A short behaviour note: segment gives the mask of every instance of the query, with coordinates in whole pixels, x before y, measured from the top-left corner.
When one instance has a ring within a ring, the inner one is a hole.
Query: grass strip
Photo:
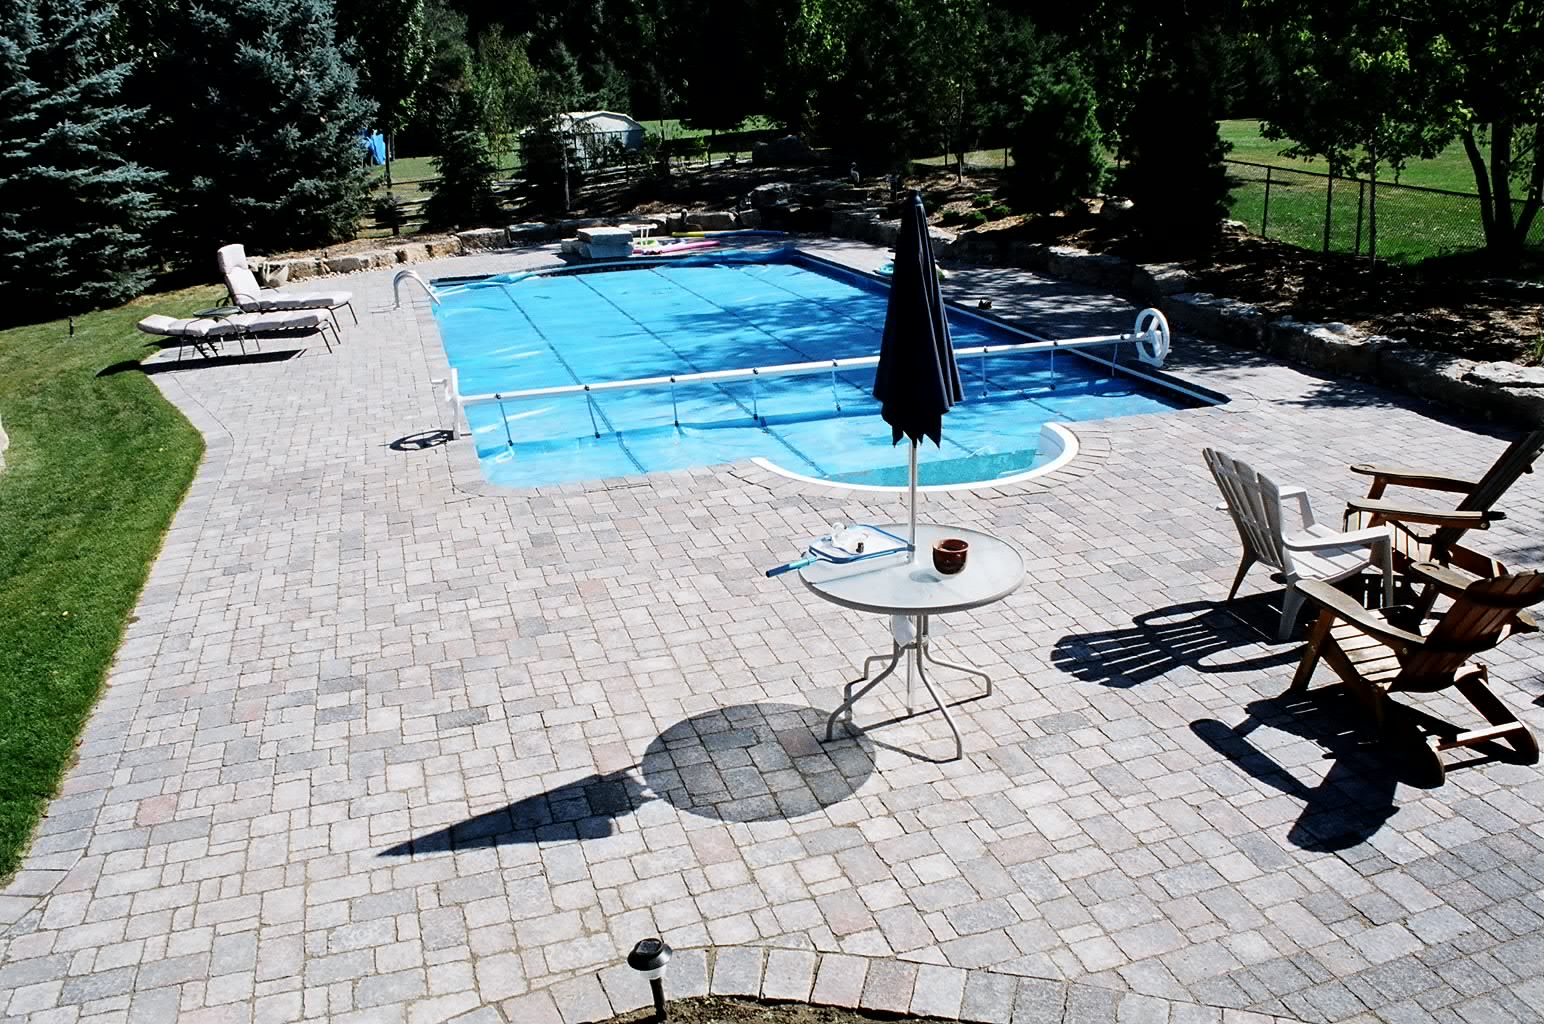
[[[0,417],[11,440],[0,476],[0,709],[0,880],[16,871],[38,819],[57,790],[169,524],[196,471],[204,449],[202,437],[135,365],[156,349],[133,325],[150,311],[180,314],[215,303],[219,294],[207,287],[142,298],[126,306],[77,318],[73,337],[65,320],[0,330]]]

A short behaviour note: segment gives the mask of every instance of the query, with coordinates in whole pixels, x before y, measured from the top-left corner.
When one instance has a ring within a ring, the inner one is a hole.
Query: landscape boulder
[[[690,211],[686,217],[686,230],[705,231],[731,230],[739,226],[734,211]]]
[[[756,187],[747,195],[747,200],[752,209],[761,210],[787,206],[792,202],[794,195],[794,187],[786,182],[770,182]]]
[[[504,228],[480,228],[457,233],[456,237],[464,251],[482,250],[501,247],[507,244],[507,235]]]

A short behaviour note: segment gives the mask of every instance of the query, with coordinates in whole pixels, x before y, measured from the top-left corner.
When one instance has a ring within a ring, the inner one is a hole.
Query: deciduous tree
[[[427,29],[425,0],[337,0],[336,13],[339,39],[351,42],[352,62],[358,74],[360,92],[377,104],[377,123],[384,134],[386,146],[385,177],[388,190],[391,186],[391,163],[396,135],[406,125],[429,71],[432,51]]]
[[[1332,5],[1305,5],[1276,0],[1253,0],[1249,7],[1274,56],[1276,97],[1265,121],[1266,134],[1293,142],[1290,154],[1323,156],[1340,172],[1372,174],[1384,163],[1397,170],[1408,160],[1433,156],[1455,138],[1462,144],[1474,174],[1488,250],[1505,263],[1516,260],[1544,201],[1544,5],[1532,0],[1352,0]]]

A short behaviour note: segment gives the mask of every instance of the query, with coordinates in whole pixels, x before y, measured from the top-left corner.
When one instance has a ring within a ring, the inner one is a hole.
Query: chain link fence
[[[1231,215],[1261,236],[1320,251],[1366,254],[1392,261],[1411,262],[1439,255],[1485,247],[1480,199],[1476,194],[1380,181],[1376,185],[1376,238],[1373,231],[1374,187],[1370,181],[1293,168],[1228,159],[1227,164],[1233,180]],[[1526,243],[1531,247],[1544,247],[1544,218],[1535,218]],[[1513,208],[1520,212],[1524,203],[1515,199]]]

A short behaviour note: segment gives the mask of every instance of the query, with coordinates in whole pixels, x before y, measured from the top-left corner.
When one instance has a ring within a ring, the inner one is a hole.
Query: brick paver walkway
[[[537,491],[493,493],[469,480],[466,447],[414,444],[445,421],[435,393],[444,358],[422,298],[395,312],[383,273],[351,278],[363,319],[337,352],[157,372],[155,379],[208,437],[209,453],[152,575],[68,780],[0,909],[0,1013],[28,1021],[439,1021],[577,1022],[644,998],[615,967],[634,940],[657,932],[682,949],[679,990],[749,991],[990,1020],[1255,1020],[1243,1010],[1307,1021],[1526,1021],[1544,1017],[1544,778],[1539,767],[1494,762],[1453,771],[1442,789],[1409,788],[1343,697],[1282,700],[1298,649],[1269,642],[1275,621],[1263,574],[1225,609],[1237,543],[1198,453],[1217,445],[1308,488],[1322,511],[1360,488],[1345,464],[1393,455],[1471,468],[1487,465],[1505,439],[1367,388],[1179,338],[1172,368],[1235,399],[1225,407],[1075,426],[1086,453],[1052,482],[927,498],[924,517],[999,533],[1025,552],[1029,582],[1005,603],[950,619],[945,649],[995,673],[997,694],[959,707],[966,759],[934,764],[951,746],[936,714],[823,747],[813,734],[861,655],[884,642],[881,622],[810,601],[797,583],[760,575],[826,523],[900,516],[899,500],[795,484],[747,464]],[[1128,325],[1125,304],[1013,271],[956,272],[949,288],[1063,336]],[[1485,546],[1508,561],[1544,565],[1544,483],[1535,475],[1519,484]],[[1515,641],[1489,658],[1502,695],[1537,728],[1544,727],[1544,641]],[[505,270],[551,258],[549,251],[432,264],[436,275]],[[874,723],[902,710],[896,692],[861,705],[859,722]],[[826,251],[872,266],[883,252],[833,244]]]

